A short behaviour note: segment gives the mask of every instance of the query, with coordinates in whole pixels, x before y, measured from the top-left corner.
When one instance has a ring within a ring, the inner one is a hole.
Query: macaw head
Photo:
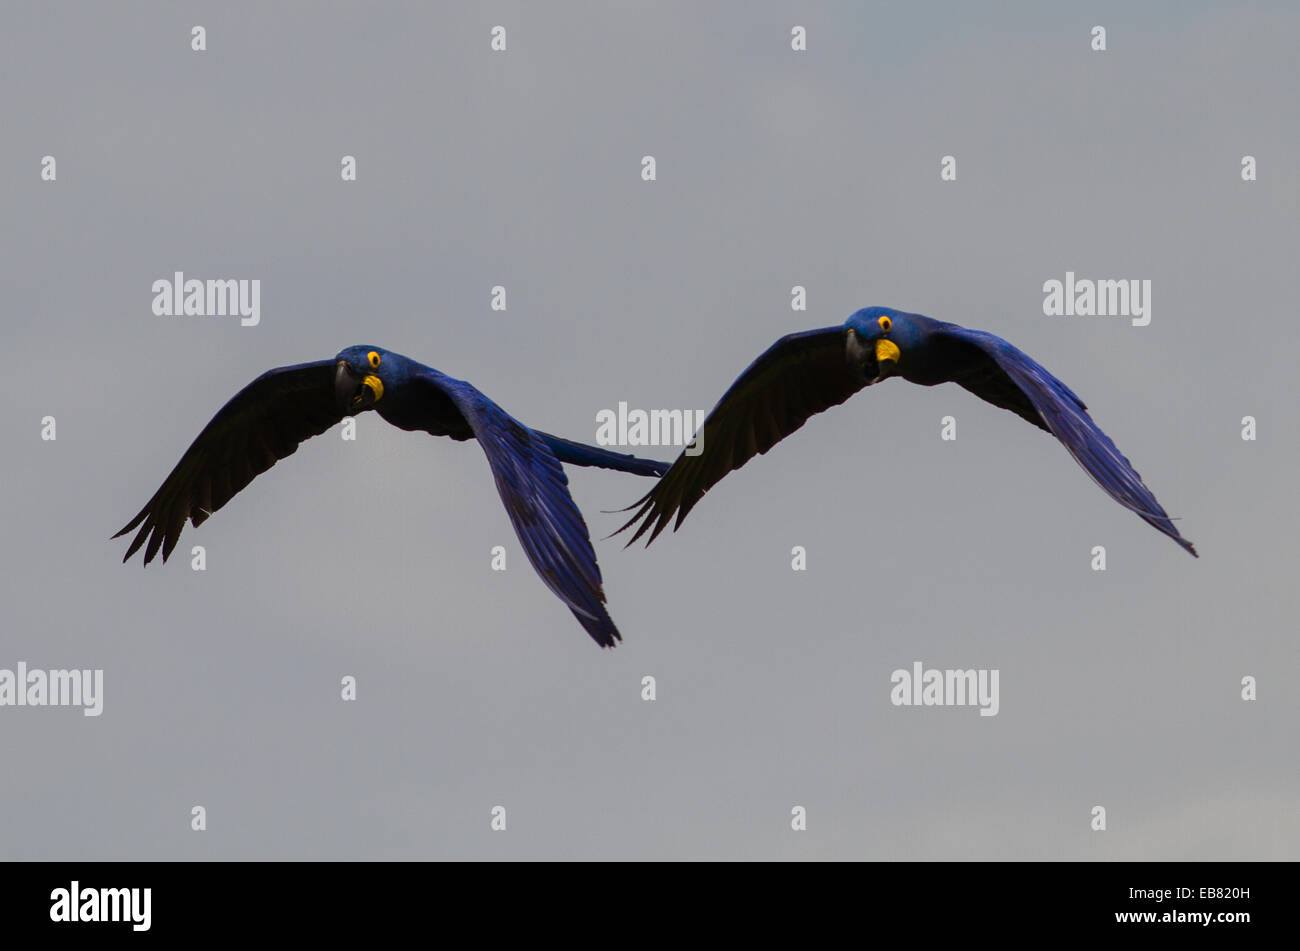
[[[923,332],[920,322],[915,320],[916,315],[881,306],[874,306],[858,310],[845,321],[849,351],[866,366],[869,383],[875,383],[897,373],[900,364],[909,349],[920,345]]]
[[[377,347],[367,346],[354,346],[342,350],[336,357],[335,392],[339,407],[346,415],[353,415],[372,408],[383,398],[386,386],[391,389],[406,376],[405,358]]]

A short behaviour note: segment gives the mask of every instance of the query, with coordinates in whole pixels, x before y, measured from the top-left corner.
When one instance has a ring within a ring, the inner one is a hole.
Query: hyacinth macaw
[[[477,439],[487,457],[500,496],[529,561],[548,588],[565,603],[592,638],[604,648],[622,639],[606,609],[601,574],[583,517],[571,497],[561,463],[608,468],[648,476],[662,475],[669,464],[605,450],[529,429],[471,385],[400,355],[376,347],[356,346],[341,351],[335,359],[277,368],[264,373],[234,396],[207,424],[151,499],[114,538],[139,528],[122,561],[144,546],[144,565],[161,549],[163,561],[170,555],[187,520],[197,527],[260,474],[295,451],[300,443],[348,417],[372,409],[395,427],[463,440]]]
[[[1082,400],[1046,369],[1015,346],[992,334],[877,305],[856,311],[842,325],[787,335],[776,342],[741,374],[706,418],[702,431],[702,448],[696,456],[684,452],[646,495],[623,511],[637,511],[614,535],[640,522],[628,545],[650,530],[649,545],[675,515],[674,532],[705,493],[725,476],[799,429],[811,416],[842,403],[858,391],[893,376],[927,387],[952,381],[994,405],[1013,412],[1056,437],[1106,493],[1196,557],[1194,545],[1183,537],[1134,468],[1090,417]]]

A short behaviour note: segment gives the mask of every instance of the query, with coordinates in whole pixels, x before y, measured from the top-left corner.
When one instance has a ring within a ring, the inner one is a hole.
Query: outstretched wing
[[[323,432],[344,418],[336,403],[333,386],[335,362],[328,360],[272,369],[250,383],[221,408],[192,443],[165,481],[136,517],[112,537],[118,537],[140,527],[123,558],[124,563],[145,543],[144,564],[148,564],[161,547],[164,563],[172,551],[187,519],[196,527],[264,471],[295,451],[301,442]]]
[[[745,370],[714,407],[697,437],[698,454],[688,447],[655,486],[635,504],[624,510],[636,509],[636,513],[614,535],[640,522],[628,546],[652,529],[647,545],[654,541],[676,512],[674,531],[711,487],[757,454],[765,453],[781,440],[798,430],[810,417],[844,401],[868,384],[862,368],[850,360],[843,325],[787,335],[772,345]]]
[[[1018,414],[1052,433],[1108,495],[1196,556],[1194,545],[1182,537],[1152,492],[1144,484],[1139,474],[1088,414],[1086,405],[1071,389],[1026,354],[996,335],[945,323],[935,332],[951,349],[954,381],[981,398]]]
[[[412,373],[411,383],[425,389],[431,405],[449,398],[466,420],[486,455],[501,499],[530,563],[549,589],[566,604],[591,637],[602,647],[613,647],[621,637],[606,609],[601,575],[584,519],[569,493],[567,478],[560,463],[542,435],[521,424],[474,387],[426,367]]]

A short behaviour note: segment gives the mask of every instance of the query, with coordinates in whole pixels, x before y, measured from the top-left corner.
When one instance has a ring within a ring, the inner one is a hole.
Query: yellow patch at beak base
[[[899,347],[892,342],[886,339],[877,339],[875,346],[875,354],[877,362],[892,362],[896,363],[900,360],[901,354]]]
[[[369,388],[374,394],[375,403],[383,397],[384,389],[382,382],[377,376],[371,375],[366,375],[362,381],[362,385]]]

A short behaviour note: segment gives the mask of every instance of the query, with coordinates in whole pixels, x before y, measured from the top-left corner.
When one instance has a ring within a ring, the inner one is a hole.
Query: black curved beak
[[[876,384],[896,374],[897,366],[896,361],[890,360],[881,360],[877,362],[877,367],[875,376],[868,381],[868,385]]]
[[[875,377],[869,381],[868,386],[877,383],[897,373],[898,363],[901,352],[897,345],[888,339],[881,338],[876,341],[874,349],[877,371]]]
[[[347,415],[353,415],[370,408],[377,402],[379,394],[367,378],[363,378],[345,361],[339,361],[336,368],[335,381],[335,396],[339,409]]]

